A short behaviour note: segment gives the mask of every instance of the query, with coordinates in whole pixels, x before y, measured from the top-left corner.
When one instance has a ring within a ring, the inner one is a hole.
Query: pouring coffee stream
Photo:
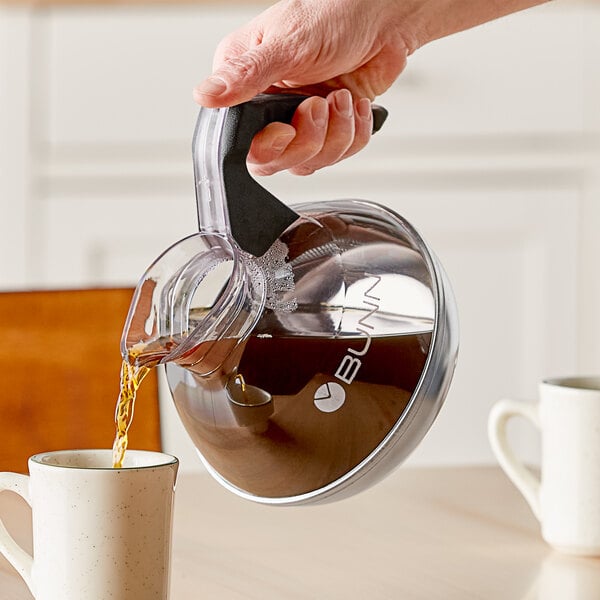
[[[357,492],[387,474],[410,453],[426,433],[440,409],[452,377],[458,345],[457,316],[450,285],[440,263],[411,225],[388,208],[362,200],[314,202],[288,207],[259,185],[247,172],[246,159],[253,135],[271,121],[289,121],[302,96],[262,96],[231,109],[201,109],[192,145],[200,231],[167,249],[144,274],[135,293],[120,344],[125,362],[140,370],[164,363],[177,412],[209,472],[227,488],[244,497],[269,504],[315,503]],[[375,109],[375,125],[381,126],[383,113]]]

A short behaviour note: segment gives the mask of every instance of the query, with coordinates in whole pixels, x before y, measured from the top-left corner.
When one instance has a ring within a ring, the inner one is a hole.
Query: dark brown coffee
[[[257,496],[278,497],[306,493],[339,479],[372,453],[401,418],[422,374],[429,351],[431,332],[427,323],[386,322],[389,328],[407,329],[407,333],[371,336],[367,332],[327,337],[312,335],[282,335],[278,319],[287,318],[285,325],[299,331],[316,316],[304,310],[284,317],[271,312],[265,314],[252,335],[243,340],[231,338],[203,341],[174,362],[186,370],[170,373],[170,381],[177,410],[191,438],[207,462],[230,483]],[[128,400],[129,411],[121,411],[130,421],[139,376],[155,365],[178,345],[175,339],[159,339],[143,347],[138,346],[128,359],[133,364],[129,378],[122,379],[120,401]],[[204,309],[191,315],[198,322],[207,314]]]
[[[327,338],[306,336],[276,337],[255,334],[236,346],[232,339],[201,344],[194,354],[205,358],[181,373],[181,381],[173,386],[174,376],[171,372],[172,391],[178,411],[193,441],[211,466],[232,484],[255,495],[273,497],[302,494],[320,488],[344,475],[374,451],[402,416],[424,368],[431,339],[431,332],[376,337]]]

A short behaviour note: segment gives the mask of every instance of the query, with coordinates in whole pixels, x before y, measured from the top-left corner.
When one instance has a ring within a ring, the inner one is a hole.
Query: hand
[[[218,47],[215,57],[213,74],[194,90],[195,101],[206,107],[230,106],[250,99],[260,92],[291,90],[314,96],[301,103],[291,124],[272,123],[255,137],[248,158],[250,168],[257,174],[268,174],[285,169],[297,174],[307,174],[353,154],[368,144],[371,128],[370,101],[388,89],[405,67],[408,55],[427,42],[541,3],[545,0],[311,0],[281,0],[243,27],[225,38]]]
[[[395,0],[285,0],[276,4],[222,41],[215,54],[213,74],[195,89],[194,98],[199,104],[209,107],[230,106],[250,99],[260,92],[280,92],[287,89],[311,95],[297,109],[291,124],[271,123],[254,138],[248,158],[249,167],[255,174],[264,175],[287,169],[296,174],[304,175],[356,153],[369,142],[372,126],[370,102],[389,87],[405,67],[408,54],[415,46],[415,41],[399,27],[401,12]]]

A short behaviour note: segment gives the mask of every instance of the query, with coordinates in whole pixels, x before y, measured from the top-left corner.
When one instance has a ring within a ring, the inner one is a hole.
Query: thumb
[[[237,56],[231,56],[224,60],[210,76],[194,88],[194,100],[200,105],[212,108],[217,107],[231,106],[248,100],[269,87],[275,82],[284,78],[283,71],[287,61],[281,54],[265,44],[248,50]]]

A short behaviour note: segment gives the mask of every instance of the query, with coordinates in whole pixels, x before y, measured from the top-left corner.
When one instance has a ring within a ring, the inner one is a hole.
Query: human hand
[[[291,124],[271,123],[254,138],[248,157],[249,168],[256,174],[265,176],[287,168],[294,174],[304,175],[356,153],[368,143],[372,128],[371,101],[389,87],[405,67],[408,55],[416,44],[399,24],[401,13],[395,0],[283,0],[268,9],[245,26],[226,37],[216,50],[213,74],[194,89],[194,98],[199,104],[209,107],[231,106],[250,99],[259,93],[287,90],[312,95],[298,107]]]

